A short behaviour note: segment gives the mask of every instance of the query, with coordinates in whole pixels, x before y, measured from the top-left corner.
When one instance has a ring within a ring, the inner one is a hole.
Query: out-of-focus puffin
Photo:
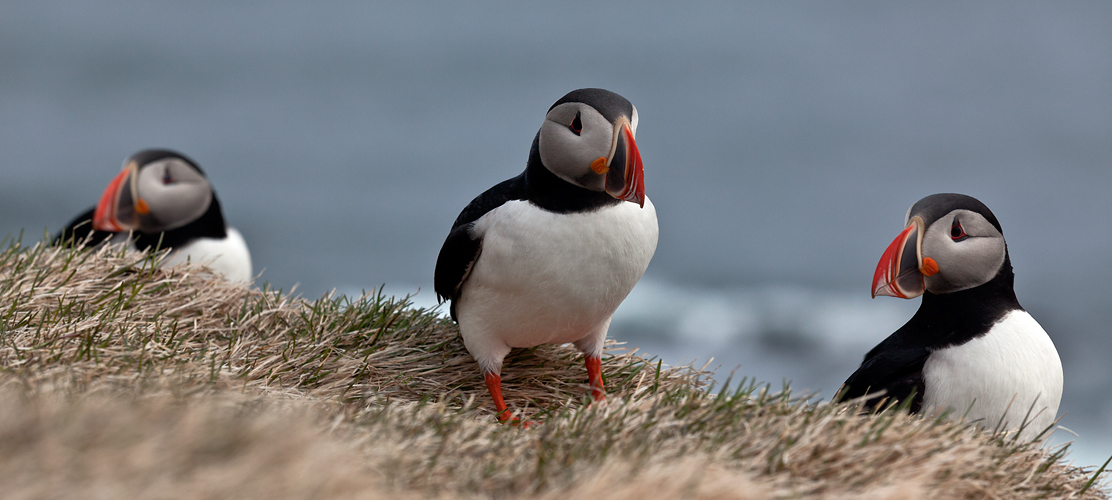
[[[502,421],[510,418],[501,394],[500,372],[504,358],[511,349],[530,347],[545,343],[572,343],[585,354],[589,382],[595,400],[605,398],[600,362],[608,327],[615,311],[646,270],[657,246],[658,230],[655,208],[644,194],[643,165],[634,139],[638,120],[637,109],[622,96],[602,89],[580,89],[568,93],[551,106],[534,140],[524,173],[498,184],[474,199],[458,216],[438,256],[435,271],[435,290],[440,300],[451,300],[450,313],[459,325],[464,344],[479,364]]]
[[[847,400],[883,390],[886,394],[867,403],[871,408],[886,400],[910,400],[910,411],[934,414],[945,411],[986,428],[1014,429],[1024,424],[1021,436],[1028,439],[1048,429],[1055,421],[1063,388],[1063,370],[1055,346],[1041,326],[1021,307],[1013,290],[1014,277],[1006,243],[998,220],[982,202],[962,194],[934,194],[913,204],[906,215],[905,228],[885,251],[874,274],[871,294],[908,298],[923,295],[922,304],[912,319],[867,354],[860,368],[845,381],[841,398]]]
[[[209,181],[195,162],[178,152],[161,149],[148,149],[134,154],[125,161],[123,170],[111,181],[101,197],[99,204],[74,218],[54,239],[56,244],[81,241],[92,233],[91,242],[98,243],[105,241],[119,242],[128,239],[136,249],[169,248],[171,252],[162,265],[169,266],[188,260],[206,265],[229,280],[246,282],[253,279],[251,259],[245,240],[237,230],[225,224],[219,202]]]

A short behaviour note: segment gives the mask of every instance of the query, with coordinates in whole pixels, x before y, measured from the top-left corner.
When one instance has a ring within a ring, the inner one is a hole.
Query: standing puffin
[[[1033,438],[1055,422],[1063,387],[1063,370],[1055,346],[1041,326],[1021,307],[1013,290],[1014,275],[1000,223],[982,202],[962,194],[937,194],[925,197],[911,206],[905,218],[906,227],[882,255],[872,282],[872,293],[908,299],[923,295],[921,306],[912,319],[867,354],[862,365],[846,380],[840,399],[855,398],[883,390],[885,394],[866,403],[871,409],[885,400],[910,400],[910,411],[932,414],[948,411],[986,428],[1014,429],[1023,425],[1022,438]]]
[[[605,398],[600,362],[607,331],[614,312],[644,273],[657,246],[658,230],[655,208],[644,194],[643,165],[634,139],[638,120],[637,109],[624,97],[603,89],[581,89],[570,92],[551,106],[532,145],[524,173],[496,185],[474,199],[457,217],[437,259],[434,284],[439,301],[450,300],[450,313],[459,325],[464,344],[479,365],[502,422],[510,418],[501,393],[500,369],[511,348],[525,348],[547,343],[572,343],[585,354],[588,379],[595,401]]]
[[[121,242],[129,239],[134,248],[143,251],[152,248],[173,249],[162,265],[171,266],[187,260],[206,265],[229,280],[247,282],[253,279],[250,255],[244,239],[236,229],[225,225],[219,202],[209,181],[196,163],[178,152],[160,149],[148,149],[134,154],[125,161],[123,170],[111,181],[101,197],[99,204],[76,217],[54,239],[55,245],[83,240],[92,233],[91,241],[96,244],[106,240]]]

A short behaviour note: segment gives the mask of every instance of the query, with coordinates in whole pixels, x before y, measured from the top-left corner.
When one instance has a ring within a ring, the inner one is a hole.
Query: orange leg
[[[605,392],[604,385],[601,373],[601,357],[585,357],[585,362],[588,375],[589,383],[592,389],[592,394],[594,401],[605,400]]]
[[[511,417],[508,411],[501,392],[501,382],[500,375],[496,373],[485,373],[484,378],[489,391],[495,403],[499,421],[504,422]]]
[[[503,423],[509,422],[513,426],[519,425],[524,429],[528,429],[529,427],[539,425],[534,421],[510,420],[511,416],[504,401],[501,391],[501,379],[499,374],[493,373],[485,373],[484,377],[487,387],[495,403],[499,421]]]

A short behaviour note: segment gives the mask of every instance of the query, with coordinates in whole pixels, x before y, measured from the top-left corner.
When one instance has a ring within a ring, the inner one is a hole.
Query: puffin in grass
[[[1000,223],[988,207],[973,197],[959,194],[934,194],[913,204],[905,217],[905,228],[885,251],[874,274],[871,293],[908,299],[923,295],[921,306],[911,320],[870,351],[859,368],[846,380],[838,398],[844,400],[878,394],[865,403],[868,408],[901,400],[912,412],[930,415],[945,412],[986,429],[1019,430],[1021,440],[1044,436],[1055,422],[1063,388],[1063,369],[1053,341],[1033,317],[1021,307],[1013,289],[1014,275]]]
[[[603,89],[579,89],[566,94],[551,106],[532,144],[524,172],[491,188],[472,200],[457,217],[439,253],[435,269],[435,291],[440,301],[450,301],[450,314],[457,322],[466,348],[477,361],[502,422],[511,418],[502,396],[500,374],[504,358],[512,348],[527,348],[548,343],[572,343],[583,353],[593,400],[605,399],[600,357],[613,313],[645,272],[657,246],[658,228],[654,206],[644,193],[643,163],[635,141],[638,118],[636,107],[620,95]]]
[[[230,281],[248,282],[253,279],[251,259],[245,240],[239,232],[225,223],[219,202],[210,182],[196,162],[178,152],[164,149],[148,149],[136,153],[125,160],[123,169],[108,185],[96,206],[77,216],[53,239],[54,244],[73,244],[89,238],[91,244],[128,242],[136,250],[171,249],[161,266],[170,266],[187,261],[204,264]]]

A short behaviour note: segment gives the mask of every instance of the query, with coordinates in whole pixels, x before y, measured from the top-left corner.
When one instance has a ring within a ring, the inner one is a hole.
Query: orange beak
[[[643,208],[645,199],[644,192],[644,175],[642,161],[628,120],[622,118],[615,126],[615,135],[612,145],[612,150],[605,170],[600,168],[595,170],[605,172],[606,178],[606,192],[615,198],[636,203]]]
[[[103,193],[95,210],[93,220],[94,230],[117,232],[134,229],[137,222],[135,215],[137,210],[134,204],[134,185],[138,168],[135,164],[129,163],[109,184]]]
[[[912,218],[908,225],[886,249],[877,266],[872,283],[872,297],[882,295],[908,299],[921,295],[925,290],[924,276],[932,275],[938,271],[936,263],[931,259],[922,259],[923,220],[917,216]]]

